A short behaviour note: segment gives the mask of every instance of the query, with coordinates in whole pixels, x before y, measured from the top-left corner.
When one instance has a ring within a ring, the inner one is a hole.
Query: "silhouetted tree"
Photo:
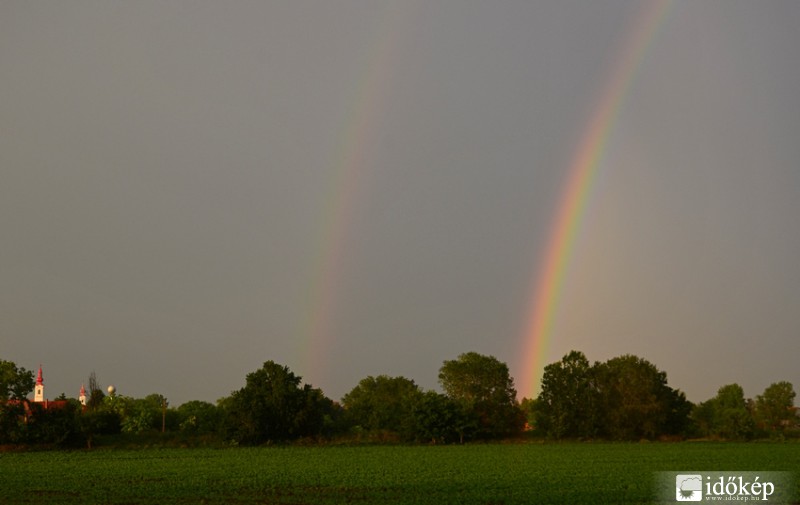
[[[750,438],[753,434],[755,425],[751,411],[747,408],[747,403],[744,397],[743,390],[738,384],[732,384],[721,387],[718,391],[717,395],[713,398],[696,406],[692,412],[692,416],[704,435],[720,437],[728,439],[743,439]]]
[[[572,350],[559,361],[546,366],[542,381],[542,391],[535,401],[527,404],[528,410],[532,415],[537,433],[553,438],[598,436],[619,439],[655,438],[664,435],[685,435],[689,426],[689,415],[692,406],[683,393],[668,386],[666,373],[659,370],[647,360],[631,355],[613,358],[604,363],[597,362],[591,366],[583,353]]]
[[[396,433],[400,433],[409,421],[410,410],[412,405],[422,393],[418,386],[411,380],[404,377],[390,377],[382,374],[376,377],[369,376],[364,379],[341,399],[346,420],[352,425],[368,431],[388,431]]]
[[[439,381],[447,396],[461,404],[465,413],[473,415],[477,422],[476,436],[482,438],[500,438],[519,434],[524,426],[524,416],[516,401],[516,391],[507,365],[492,356],[486,356],[473,352],[462,354],[455,360],[445,361],[440,369]]]
[[[24,400],[27,396],[34,388],[34,375],[32,371],[29,371],[22,367],[18,367],[13,361],[0,360],[0,400]]]
[[[244,444],[258,444],[270,441],[279,441],[317,435],[325,420],[325,408],[333,405],[319,390],[308,386],[300,386],[301,378],[292,373],[288,367],[280,365],[272,361],[266,361],[261,369],[246,375],[246,386],[219,402],[225,414],[224,434],[235,441]]]
[[[625,439],[652,438],[665,434],[681,434],[669,432],[673,430],[682,431],[687,423],[679,418],[688,415],[690,406],[681,392],[674,390],[668,386],[666,373],[657,369],[653,364],[644,359],[631,355],[624,355],[596,365],[595,382],[598,391],[600,423],[600,432],[614,439]]]
[[[411,405],[409,416],[410,423],[406,425],[405,439],[420,442],[427,442],[435,444],[453,442],[457,441],[463,443],[466,432],[470,429],[474,429],[475,425],[470,416],[458,402],[446,396],[433,391],[426,391],[415,398]]]
[[[188,433],[199,434],[207,434],[216,432],[219,428],[221,413],[219,408],[213,404],[203,401],[190,401],[181,405],[177,408],[178,420],[180,430]]]
[[[543,374],[541,390],[537,400],[534,423],[540,433],[546,436],[558,439],[566,437],[591,437],[595,435],[597,427],[596,411],[598,404],[598,393],[593,380],[594,370],[582,352],[573,350],[559,361],[546,366]]]
[[[305,384],[302,390],[302,400],[300,408],[295,418],[297,436],[306,437],[329,437],[338,433],[342,430],[341,424],[342,412],[342,407],[324,395],[321,389]]]
[[[27,442],[27,430],[28,426],[25,420],[26,416],[25,405],[21,402],[6,403],[5,401],[0,401],[0,444],[18,444]]]
[[[758,420],[765,429],[776,432],[784,431],[794,421],[795,423],[797,418],[793,410],[796,394],[791,383],[784,381],[770,384],[765,390],[762,395],[757,396],[755,406]]]
[[[81,409],[80,403],[74,399],[68,399],[57,407],[43,408],[40,403],[30,403],[31,413],[27,422],[28,426],[27,442],[35,444],[51,444],[59,446],[68,446],[79,443],[81,439],[81,434],[79,422],[79,416]]]

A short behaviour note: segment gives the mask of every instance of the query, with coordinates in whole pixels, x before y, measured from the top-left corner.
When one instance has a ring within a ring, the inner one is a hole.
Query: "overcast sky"
[[[402,375],[435,390],[441,362],[471,350],[496,356],[519,378],[526,367],[524,336],[531,296],[574,157],[629,36],[649,1],[212,1],[178,0],[169,2],[0,1],[0,357],[32,370],[43,364],[47,396],[75,396],[91,371],[125,395],[165,394],[174,406],[192,399],[213,401],[244,385],[245,375],[274,359],[337,400],[367,375]],[[671,1],[642,54],[611,129],[571,257],[546,362],[578,348],[593,362],[632,352],[667,371],[669,382],[695,402],[709,399],[721,385],[738,382],[752,398],[775,381],[800,382],[800,1]]]

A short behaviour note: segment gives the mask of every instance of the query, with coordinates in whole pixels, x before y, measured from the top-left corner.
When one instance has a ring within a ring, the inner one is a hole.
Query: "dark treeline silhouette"
[[[688,401],[683,392],[668,386],[667,374],[646,360],[632,355],[625,355],[591,365],[583,352],[571,351],[560,360],[545,367],[540,395],[535,399],[524,399],[521,405],[534,432],[539,436],[555,439],[609,439],[614,440],[706,438],[737,440],[770,437],[800,436],[800,419],[794,404],[795,393],[791,383],[785,381],[772,384],[754,401],[745,399],[741,385],[732,384],[721,387],[715,397],[697,405]]]
[[[548,439],[600,439],[617,440],[705,438],[728,439],[800,437],[793,385],[788,382],[775,382],[754,400],[744,398],[743,390],[737,383],[721,387],[715,397],[694,406],[681,391],[668,386],[667,374],[646,360],[629,354],[591,364],[582,352],[573,351],[545,367],[539,396],[517,402],[513,379],[506,364],[491,356],[470,352],[444,362],[438,373],[442,393],[421,389],[412,379],[383,375],[365,377],[338,402],[328,399],[321,390],[305,383],[287,367],[268,360],[261,368],[246,375],[244,387],[213,403],[194,400],[172,408],[165,397],[157,393],[138,399],[99,390],[94,373],[90,374],[86,405],[63,397],[46,404],[26,399],[33,389],[33,373],[0,359],[0,445],[74,447],[142,441],[180,444],[251,445],[297,441],[312,443],[419,443],[440,444],[528,437]]]

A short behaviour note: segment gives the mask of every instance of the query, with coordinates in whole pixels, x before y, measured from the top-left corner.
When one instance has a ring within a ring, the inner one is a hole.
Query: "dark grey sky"
[[[242,386],[246,374],[272,358],[337,400],[367,374],[403,375],[433,389],[441,362],[472,350],[501,358],[518,378],[526,367],[523,338],[533,277],[540,266],[572,160],[630,31],[649,1],[441,2],[222,2],[180,0],[172,2],[0,2],[0,356],[32,370],[43,363],[48,396],[75,395],[91,370],[129,396],[163,393],[176,405],[192,399],[215,400]],[[654,362],[694,401],[706,400],[722,385],[738,381],[752,397],[778,379],[800,384],[796,359],[800,348],[800,92],[800,2],[701,1],[670,2],[619,109],[595,182],[567,275],[547,361],[554,361],[574,347],[596,361],[631,352]]]

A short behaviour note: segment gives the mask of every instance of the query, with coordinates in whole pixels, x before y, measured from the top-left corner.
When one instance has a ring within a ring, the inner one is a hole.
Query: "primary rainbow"
[[[549,343],[552,338],[566,273],[583,220],[599,164],[603,158],[610,135],[614,128],[620,108],[635,76],[637,70],[667,11],[669,0],[653,0],[644,6],[626,40],[611,72],[609,81],[591,115],[586,129],[569,169],[566,184],[551,231],[545,255],[533,280],[523,339],[523,372],[520,395],[532,398],[537,392],[540,374],[543,370]]]

